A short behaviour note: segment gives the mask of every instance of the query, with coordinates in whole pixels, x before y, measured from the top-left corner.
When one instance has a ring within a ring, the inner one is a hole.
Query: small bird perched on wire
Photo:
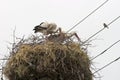
[[[104,28],[108,28],[108,25],[105,23],[103,23]]]
[[[40,32],[44,34],[45,35],[51,34],[57,32],[59,30],[56,30],[57,26],[55,23],[42,22],[41,24],[40,22],[40,25],[35,26],[33,30],[34,30],[34,33]]]

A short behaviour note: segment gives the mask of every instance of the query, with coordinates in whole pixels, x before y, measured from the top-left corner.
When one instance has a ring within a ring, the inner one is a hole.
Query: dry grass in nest
[[[78,43],[72,42],[67,42],[63,44],[62,43],[52,42],[49,41],[43,42],[44,40],[41,38],[35,38],[35,39],[31,37],[25,41],[22,41],[18,46],[13,49],[15,49],[14,54],[11,54],[7,62],[6,63],[4,70],[4,75],[10,80],[92,80],[92,74],[90,70],[90,61],[88,56],[86,52],[83,51]]]

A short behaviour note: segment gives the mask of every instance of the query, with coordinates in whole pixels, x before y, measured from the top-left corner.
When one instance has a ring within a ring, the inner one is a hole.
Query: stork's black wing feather
[[[43,27],[39,25],[35,26],[33,30],[40,29],[48,29],[45,27]]]
[[[39,31],[41,31],[47,29],[46,27],[41,27],[40,25],[36,25],[38,26],[35,26],[33,30],[35,30],[35,33]]]

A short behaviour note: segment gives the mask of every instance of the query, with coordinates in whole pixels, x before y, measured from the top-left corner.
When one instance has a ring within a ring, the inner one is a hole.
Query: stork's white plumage
[[[49,23],[47,26],[47,30],[50,31],[51,31],[55,32],[57,27],[58,26],[54,23]]]
[[[48,22],[43,22],[39,24],[41,25],[39,26],[47,28],[49,24]]]

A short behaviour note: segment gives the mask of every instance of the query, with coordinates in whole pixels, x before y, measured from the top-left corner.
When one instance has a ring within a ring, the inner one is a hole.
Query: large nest
[[[26,40],[22,39],[19,43],[17,43],[13,49],[11,54],[4,68],[4,75],[10,80],[92,80],[92,74],[90,70],[90,62],[89,58],[87,54],[81,47],[78,43],[72,41],[70,42],[62,43],[46,41],[41,37],[42,38],[35,36]]]

